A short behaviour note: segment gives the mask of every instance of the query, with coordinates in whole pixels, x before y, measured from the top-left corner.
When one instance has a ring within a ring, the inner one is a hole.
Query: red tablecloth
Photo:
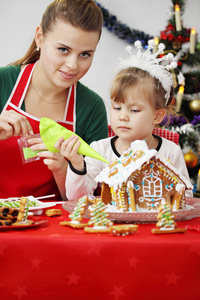
[[[36,228],[13,231],[0,231],[0,299],[5,300],[43,300],[90,299],[94,300],[103,299],[118,300],[162,299],[200,300],[200,233],[189,230],[183,234],[152,235],[151,230],[156,224],[140,224],[138,232],[132,235],[116,237],[109,234],[87,234],[81,229],[74,229],[59,225],[62,220],[69,220],[67,211],[63,210],[63,215],[58,217],[42,217],[48,220],[48,225]],[[186,221],[178,222],[178,227],[184,227],[188,225],[200,225],[200,217]],[[55,208],[61,208],[60,204]]]

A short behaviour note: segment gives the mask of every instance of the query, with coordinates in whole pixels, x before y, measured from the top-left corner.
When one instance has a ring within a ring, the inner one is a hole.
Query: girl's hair
[[[134,67],[130,67],[120,71],[116,76],[113,81],[111,88],[110,97],[113,101],[120,102],[124,103],[126,99],[128,92],[133,88],[139,85],[141,91],[149,102],[156,110],[161,109],[165,109],[167,114],[168,115],[173,114],[173,109],[169,106],[173,99],[173,87],[171,90],[170,97],[166,106],[166,100],[165,96],[166,92],[162,86],[159,80],[150,76],[148,72],[138,68]]]
[[[43,15],[42,19],[41,24],[42,31],[44,36],[48,34],[52,29],[57,20],[60,20],[70,24],[75,27],[79,28],[84,31],[99,32],[99,37],[100,39],[102,29],[103,21],[103,16],[101,10],[95,2],[94,0],[56,0],[50,4],[47,8]],[[35,62],[39,59],[40,55],[40,51],[37,51],[37,47],[34,39],[32,43],[25,56],[11,64],[14,65],[26,64]]]

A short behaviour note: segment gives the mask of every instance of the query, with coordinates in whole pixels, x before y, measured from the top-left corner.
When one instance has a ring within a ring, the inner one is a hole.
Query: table
[[[105,300],[120,300],[167,299],[195,300],[200,299],[200,232],[188,230],[184,233],[159,235],[153,235],[150,229],[155,228],[155,224],[139,224],[138,232],[132,235],[119,237],[108,234],[87,234],[82,230],[59,225],[60,221],[69,220],[67,211],[60,205],[55,206],[63,210],[63,215],[58,217],[47,217],[43,215],[40,217],[48,220],[48,225],[35,228],[31,228],[22,230],[0,231],[0,266],[1,270],[0,291],[0,299],[5,300],[52,300],[80,299]],[[191,220],[178,222],[178,227],[184,227],[188,225],[200,225],[200,217]]]

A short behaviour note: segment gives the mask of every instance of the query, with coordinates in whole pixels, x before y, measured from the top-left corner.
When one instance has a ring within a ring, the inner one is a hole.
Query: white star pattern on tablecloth
[[[200,256],[199,241],[196,241],[196,244],[194,243],[191,244],[189,248],[188,253],[195,253],[199,256]]]
[[[58,234],[54,233],[56,234],[50,234],[49,237],[54,237],[58,238],[62,235]]]
[[[17,296],[19,300],[24,296],[27,296],[28,295],[26,291],[24,290],[26,290],[26,286],[17,286],[16,291],[12,294]]]
[[[134,256],[128,260],[129,262],[129,267],[132,268],[136,268],[137,263],[141,260],[138,259]]]
[[[43,261],[37,258],[39,257],[34,257],[31,261],[32,265],[32,269],[33,268],[39,269],[39,264]]]
[[[124,287],[122,286],[114,286],[114,288],[112,292],[109,294],[112,295],[115,297],[115,300],[118,300],[120,296],[125,296],[125,293],[122,291]]]
[[[3,259],[4,255],[4,251],[8,246],[8,245],[2,242],[0,244],[0,255]]]
[[[177,282],[181,277],[177,275],[172,271],[169,275],[165,275],[167,278],[168,279],[167,284],[168,285],[172,284],[177,285]]]
[[[78,281],[81,277],[75,274],[77,273],[73,272],[71,275],[67,275],[68,279],[69,279],[68,284],[68,285],[72,285],[73,284],[78,285]]]
[[[97,245],[97,243],[88,243],[88,249],[87,254],[89,255],[94,253],[98,258],[100,255],[100,250],[104,247],[100,244]]]

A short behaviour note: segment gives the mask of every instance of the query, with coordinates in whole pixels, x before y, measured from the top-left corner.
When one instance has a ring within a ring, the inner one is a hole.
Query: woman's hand
[[[83,171],[84,169],[84,163],[83,156],[79,154],[78,155],[78,150],[81,143],[78,136],[73,136],[72,134],[72,136],[65,140],[65,142],[63,138],[61,138],[55,143],[54,147],[58,149],[63,156],[70,161],[74,168],[79,171]]]
[[[63,200],[66,200],[65,184],[65,180],[67,172],[68,163],[62,154],[58,153],[53,153],[47,150],[47,149],[41,138],[37,137],[39,138],[30,138],[28,141],[29,145],[31,145],[31,149],[34,151],[40,150],[38,151],[42,151],[37,154],[37,155],[42,158],[44,163],[53,174],[55,180]]]
[[[13,110],[5,110],[1,113],[0,118],[0,140],[5,140],[11,137],[16,136],[24,136],[33,135],[33,131],[31,126],[27,118],[24,116],[18,113]]]
[[[49,170],[50,170],[53,172],[55,172],[62,171],[63,165],[65,162],[65,160],[63,156],[59,153],[53,153],[49,151],[48,150],[40,137],[34,138],[36,137],[28,139],[29,146],[30,144],[31,146],[31,150],[36,151],[42,151],[38,153],[38,155],[39,157],[44,158],[44,164],[48,166]]]

